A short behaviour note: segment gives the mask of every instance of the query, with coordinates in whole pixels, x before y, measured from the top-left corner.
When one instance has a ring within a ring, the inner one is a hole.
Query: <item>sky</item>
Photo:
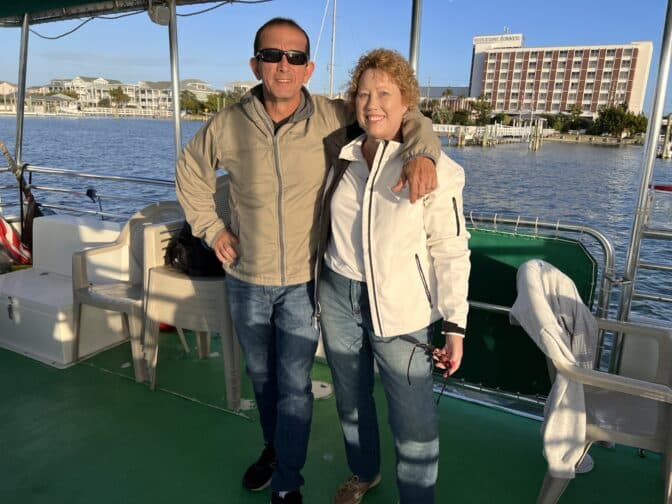
[[[477,35],[502,34],[506,28],[512,33],[523,33],[526,47],[626,43],[636,40],[651,40],[654,46],[645,110],[649,114],[651,96],[657,73],[666,0],[565,0],[558,2],[543,0],[423,0],[422,4],[418,77],[420,85],[445,86],[468,85],[471,60],[472,38]],[[314,92],[328,92],[333,0],[273,0],[265,3],[228,4],[204,14],[178,18],[178,48],[180,59],[180,79],[199,78],[220,89],[228,82],[254,79],[248,65],[256,28],[274,16],[291,17],[303,26],[311,38],[312,55],[317,66],[309,87]],[[167,27],[152,24],[145,12],[116,20],[95,19],[67,37],[56,40],[46,40],[30,34],[27,79],[29,86],[44,84],[54,78],[72,78],[78,75],[109,78],[133,84],[141,80],[170,80]],[[336,92],[346,87],[349,71],[363,52],[378,47],[393,48],[408,56],[412,0],[336,0],[336,37],[334,63],[334,87]],[[19,28],[0,28],[0,80],[17,83],[20,34]],[[36,25],[32,28],[43,36],[55,36],[72,30],[81,20]],[[178,15],[192,13],[210,5],[178,6]],[[672,111],[672,98],[668,92],[665,111]],[[321,28],[327,3],[327,15]]]

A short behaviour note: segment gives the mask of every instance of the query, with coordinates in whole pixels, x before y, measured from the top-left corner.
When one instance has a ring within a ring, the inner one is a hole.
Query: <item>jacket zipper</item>
[[[284,236],[283,229],[282,196],[282,177],[280,169],[278,144],[277,142],[278,138],[277,133],[273,135],[274,158],[276,173],[278,181],[278,221],[279,255],[280,279],[281,285],[285,285],[286,280],[285,263],[285,256],[283,236]]]
[[[415,257],[416,265],[424,288],[427,299],[431,308],[433,308],[433,304],[430,291],[422,268],[418,254],[416,252]]]
[[[378,306],[377,293],[375,286],[373,263],[372,242],[372,228],[371,219],[375,182],[383,160],[386,149],[388,145],[388,141],[384,141],[383,145],[383,149],[380,156],[377,167],[371,182],[370,189],[370,196],[368,212],[368,221],[367,232],[369,256],[369,261],[371,281],[371,290],[373,293],[374,306],[379,328],[379,334],[383,337],[382,323]]]
[[[456,222],[456,235],[459,236],[461,232],[459,214],[456,199],[455,197],[452,197],[453,208],[454,210]]]

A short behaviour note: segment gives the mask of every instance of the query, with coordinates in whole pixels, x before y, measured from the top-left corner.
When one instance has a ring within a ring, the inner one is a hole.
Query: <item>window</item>
[[[546,72],[542,72],[541,77],[543,79],[549,79],[550,74],[549,73],[548,71],[544,71]]]
[[[556,80],[564,80],[565,75],[564,72],[561,71],[556,73]]]
[[[567,50],[563,50],[559,52],[559,58],[567,58],[568,52]]]
[[[503,53],[502,54],[502,59],[509,59],[510,55],[510,53],[509,52],[505,52]]]
[[[579,85],[577,82],[572,82],[570,85],[570,90],[574,90],[578,89]]]
[[[609,49],[606,51],[606,55],[607,57],[611,57],[615,56],[615,49]]]
[[[553,101],[560,101],[561,97],[562,94],[558,92],[555,92],[552,97]]]
[[[591,80],[595,79],[596,73],[593,71],[589,72],[587,72],[586,78],[587,80]]]
[[[546,61],[546,62],[543,63],[543,69],[550,69],[551,67],[551,62]]]
[[[608,93],[600,93],[598,99],[600,101],[606,101],[608,98]]]
[[[594,83],[590,82],[591,83],[586,83],[584,89],[587,90],[592,90],[594,86]]]
[[[627,48],[623,50],[623,56],[626,57],[632,56],[633,51],[632,48]]]
[[[580,69],[582,65],[582,61],[580,60],[574,60],[573,65],[573,69]]]
[[[533,89],[534,87],[534,83],[532,82],[527,82],[526,85],[526,89]]]
[[[486,79],[489,80],[495,79],[494,78],[494,73],[492,72],[488,72],[486,75]]]
[[[552,106],[552,111],[558,111],[560,110],[560,106],[559,103],[553,103]]]
[[[591,104],[583,104],[582,109],[584,111],[590,111],[591,109]]]
[[[565,69],[566,65],[567,64],[563,61],[557,63],[557,69]]]
[[[519,96],[519,93],[515,92],[512,92],[510,98],[512,100],[517,100]]]
[[[575,80],[578,79],[579,79],[580,73],[581,72],[572,72],[570,76],[570,78]]]
[[[583,100],[584,102],[588,102],[592,101],[592,93],[585,93],[583,96]]]
[[[529,56],[530,60],[534,59],[535,61],[537,57],[537,51],[531,51],[529,54]]]
[[[538,100],[543,101],[545,101],[547,96],[546,93],[540,93],[538,96]]]
[[[599,50],[597,49],[592,49],[590,52],[590,56],[591,58],[600,56],[599,55]]]
[[[516,103],[511,103],[509,108],[511,109],[509,110],[517,110],[518,108],[518,104]]]
[[[498,102],[497,101],[495,109],[502,110],[504,106],[503,102]]]
[[[505,93],[503,92],[498,92],[497,97],[497,99],[503,99],[505,95]]]
[[[603,81],[611,80],[612,74],[612,72],[611,71],[607,71],[603,73],[602,78]]]
[[[621,63],[621,68],[629,68],[631,64],[631,60],[622,60]]]
[[[577,58],[582,58],[583,56],[583,50],[575,50],[574,53],[574,57]]]
[[[527,79],[534,79],[536,75],[537,74],[533,71],[527,73]]]
[[[548,83],[546,82],[542,82],[540,85],[540,89],[544,90],[548,89]]]
[[[525,93],[525,100],[528,101],[526,100],[531,100],[533,95],[533,93],[529,92],[531,93]]]
[[[518,90],[520,86],[521,85],[517,82],[513,82],[515,83],[512,83],[512,85],[511,89],[514,90]]]
[[[514,80],[519,80],[521,77],[521,72],[514,72],[513,77]]]
[[[551,51],[545,51],[544,56],[544,58],[550,58],[548,59],[552,58],[553,52]]]
[[[509,65],[508,60],[507,62],[503,62],[501,65],[501,70],[508,70]]]

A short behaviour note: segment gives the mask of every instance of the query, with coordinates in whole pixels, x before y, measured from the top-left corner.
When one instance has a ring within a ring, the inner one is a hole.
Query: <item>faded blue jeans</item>
[[[377,337],[373,331],[366,284],[348,279],[332,271],[325,266],[321,275],[319,289],[320,296],[322,336],[334,383],[337,407],[344,436],[348,464],[352,472],[365,482],[373,480],[380,470],[380,449],[377,415],[373,396],[374,380],[374,359],[378,366],[388,405],[388,419],[395,442],[397,482],[401,503],[433,503],[439,456],[438,418],[432,390],[433,385],[430,357],[419,348],[414,355],[407,378],[407,369],[413,348],[412,344],[398,337],[385,338]],[[429,342],[434,329],[433,325],[409,335],[423,343]]]
[[[312,325],[313,306],[313,282],[289,286],[263,286],[250,284],[227,275],[226,280],[233,324],[245,358],[247,372],[253,386],[265,442],[273,445],[276,453],[277,465],[272,478],[271,487],[273,491],[289,491],[300,488],[304,482],[301,471],[305,463],[312,416],[313,398],[310,375],[318,340],[318,332]]]

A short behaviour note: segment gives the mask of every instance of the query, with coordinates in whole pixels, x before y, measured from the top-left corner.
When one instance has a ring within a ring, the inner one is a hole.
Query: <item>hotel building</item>
[[[652,55],[652,43],[647,41],[616,45],[549,47],[522,47],[523,34],[508,34],[474,37],[470,81],[470,97],[482,96],[490,102],[493,112],[517,115],[531,113],[552,113],[567,112],[578,104],[584,116],[595,116],[601,107],[624,103],[631,112],[641,114]]]

